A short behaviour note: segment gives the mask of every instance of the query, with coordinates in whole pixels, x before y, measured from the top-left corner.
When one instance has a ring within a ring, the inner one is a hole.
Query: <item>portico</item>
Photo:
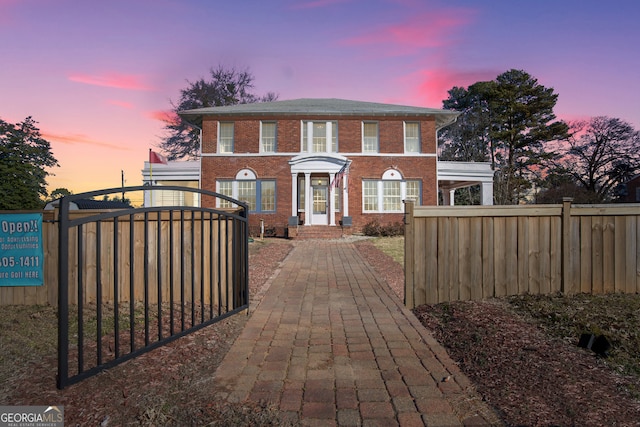
[[[301,215],[304,214],[304,225],[323,225],[336,226],[336,217],[339,213],[343,218],[349,216],[348,183],[348,173],[337,179],[335,178],[350,161],[345,157],[336,153],[310,153],[293,157],[289,162],[291,170],[291,207],[291,219],[297,222]]]

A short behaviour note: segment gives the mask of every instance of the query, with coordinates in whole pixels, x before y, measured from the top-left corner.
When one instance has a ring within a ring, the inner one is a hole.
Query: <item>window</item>
[[[264,180],[266,181],[260,181],[261,186],[260,197],[261,202],[260,211],[263,212],[274,212],[275,210],[276,199],[275,194],[275,180],[269,180],[271,181]]]
[[[383,187],[383,211],[400,211],[402,206],[401,201],[400,181],[382,181]]]
[[[378,191],[377,187],[378,181],[363,181],[363,204],[365,212],[374,212],[378,211]]]
[[[405,134],[405,153],[419,153],[420,151],[419,127],[419,123],[415,122],[405,122],[404,126]]]
[[[234,137],[234,124],[226,122],[220,122],[219,125],[218,148],[218,153],[233,153]]]
[[[379,152],[379,143],[378,122],[363,122],[362,128],[363,142],[363,153],[375,153]]]
[[[300,212],[305,210],[305,178],[303,177],[299,177],[298,180],[298,211]]]
[[[218,187],[217,192],[224,195],[229,197],[233,197],[233,181],[218,181],[217,185]],[[232,208],[233,205],[230,201],[222,199],[218,199],[219,207],[222,208]]]
[[[381,180],[363,180],[363,211],[371,213],[376,212],[403,212],[403,200],[412,199],[418,203],[422,202],[420,194],[421,184],[421,180],[403,180],[401,174],[396,170],[387,170]]]
[[[261,125],[260,150],[260,152],[265,153],[272,153],[276,152],[276,122],[262,122]]]
[[[256,181],[238,181],[238,192],[237,199],[248,204],[249,208],[249,211],[256,211],[256,203],[257,199],[256,188]]]
[[[338,152],[337,121],[319,122],[302,121],[302,132],[301,151],[304,152],[323,153],[330,152]],[[311,134],[311,140],[308,139]]]
[[[258,180],[252,170],[242,169],[236,176],[236,180],[221,180],[217,181],[217,192],[241,201],[248,204],[250,212],[276,212],[276,180]],[[231,208],[235,205],[227,200],[218,199],[218,206],[221,208]]]
[[[413,200],[417,203],[420,203],[421,199],[421,191],[420,186],[421,182],[418,180],[406,180],[405,200]]]

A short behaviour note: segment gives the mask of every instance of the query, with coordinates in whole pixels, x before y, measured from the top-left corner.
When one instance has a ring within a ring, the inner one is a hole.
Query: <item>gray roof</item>
[[[311,118],[321,116],[368,116],[391,117],[397,116],[408,117],[414,117],[435,116],[438,129],[454,122],[460,113],[448,110],[378,103],[337,99],[314,99],[304,98],[300,99],[213,107],[179,111],[179,115],[188,121],[201,123],[202,117],[208,115],[222,116],[231,115],[262,116],[291,115],[302,116]]]

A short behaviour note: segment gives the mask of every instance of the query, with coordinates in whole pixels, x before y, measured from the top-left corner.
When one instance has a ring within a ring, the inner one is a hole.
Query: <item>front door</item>
[[[315,225],[328,225],[328,180],[324,179],[314,179],[312,187],[312,214],[311,223]]]

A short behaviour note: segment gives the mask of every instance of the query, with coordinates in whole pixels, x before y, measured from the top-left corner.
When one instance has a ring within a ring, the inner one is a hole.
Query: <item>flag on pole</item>
[[[156,163],[167,164],[168,162],[165,156],[161,155],[162,154],[157,153],[151,149],[149,149],[149,161],[151,164]]]
[[[343,178],[346,174],[348,174],[349,169],[349,165],[346,161],[345,163],[335,176],[331,185],[335,187],[335,188],[339,188],[341,186]]]

